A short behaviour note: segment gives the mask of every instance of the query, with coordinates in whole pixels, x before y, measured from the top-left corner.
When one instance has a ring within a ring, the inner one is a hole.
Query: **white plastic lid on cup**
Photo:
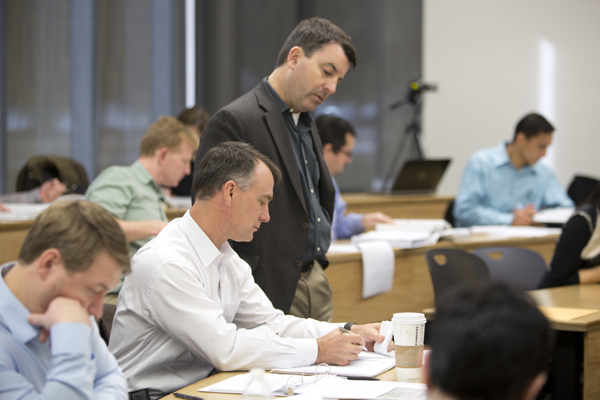
[[[404,313],[395,313],[392,319],[392,323],[413,324],[423,324],[427,322],[424,313],[416,313],[406,312]]]

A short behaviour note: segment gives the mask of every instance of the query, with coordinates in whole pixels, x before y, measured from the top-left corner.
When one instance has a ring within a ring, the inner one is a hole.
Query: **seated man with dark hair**
[[[323,363],[344,365],[357,358],[363,344],[369,347],[385,338],[377,332],[380,324],[345,325],[352,332],[341,334],[338,325],[286,315],[275,308],[253,278],[251,268],[231,247],[228,240],[250,242],[263,223],[270,222],[269,204],[273,197],[273,188],[281,179],[281,173],[272,161],[247,143],[225,142],[212,148],[202,160],[194,175],[195,203],[183,217],[173,220],[154,239],[139,250],[132,259],[134,272],[126,278],[120,293],[109,346],[127,377],[130,390],[148,390],[153,399],[205,378],[213,368],[225,371],[259,368],[291,367]]]
[[[528,295],[502,285],[493,285],[474,288],[466,287],[447,294],[437,307],[429,357],[425,364],[425,373],[431,400],[451,399],[472,400],[534,400],[546,381],[552,344],[552,335],[549,322]]]
[[[129,251],[124,234],[111,214],[98,205],[83,201],[58,201],[40,214],[31,226],[20,252],[18,261],[0,266],[0,399],[125,399],[127,394],[126,380],[100,336],[94,318],[102,317],[104,296],[119,283],[121,273],[129,271]]]
[[[541,115],[532,112],[518,122],[512,143],[501,142],[497,147],[480,150],[473,155],[466,166],[459,191],[454,204],[454,215],[456,226],[464,227],[478,225],[534,225],[533,217],[539,209],[555,207],[573,207],[573,203],[551,169],[545,164],[539,161],[544,155],[553,138],[554,127]]]

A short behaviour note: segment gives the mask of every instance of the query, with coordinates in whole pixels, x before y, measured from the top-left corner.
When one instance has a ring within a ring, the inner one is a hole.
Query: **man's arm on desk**
[[[158,220],[136,221],[130,221],[122,220],[117,218],[117,221],[125,234],[127,241],[130,242],[158,235],[157,234],[169,223],[164,221]]]

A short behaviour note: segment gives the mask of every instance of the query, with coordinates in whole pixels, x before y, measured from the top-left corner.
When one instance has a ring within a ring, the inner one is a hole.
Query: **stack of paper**
[[[451,226],[445,219],[394,219],[394,223],[381,223],[377,224],[375,230],[388,230],[417,231],[426,231],[433,232],[451,228]]]
[[[572,207],[566,207],[564,208],[559,208],[547,209],[539,211],[532,217],[535,222],[546,224],[565,224],[568,220],[573,214],[575,209]]]
[[[550,228],[527,226],[506,226],[500,225],[498,226],[474,226],[470,228],[472,234],[480,234],[495,238],[517,238],[542,237],[552,235],[558,235],[562,232],[560,228]]]
[[[330,374],[344,376],[352,376],[373,377],[378,375],[395,367],[395,358],[393,357],[372,352],[363,352],[359,354],[358,359],[345,366],[337,366],[333,365],[326,367],[313,365],[309,366],[280,369],[273,369],[271,372],[287,374],[307,374],[324,373],[329,372]]]
[[[438,240],[441,233],[428,231],[410,230],[385,230],[381,231],[372,231],[351,237],[352,243],[356,244],[367,241],[388,241],[394,248],[407,249],[423,247],[435,244]]]
[[[36,218],[39,213],[46,209],[49,205],[48,203],[42,204],[32,204],[10,203],[4,203],[5,208],[10,210],[7,212],[0,212],[0,221],[23,221],[32,220]]]

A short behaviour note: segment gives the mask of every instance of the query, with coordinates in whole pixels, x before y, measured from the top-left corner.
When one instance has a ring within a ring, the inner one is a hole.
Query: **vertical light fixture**
[[[196,8],[195,0],[185,0],[185,79],[186,107],[193,107],[196,103],[196,33],[196,22],[195,18],[196,12],[195,6]]]
[[[539,46],[538,99],[538,106],[539,112],[543,115],[554,125],[556,124],[555,113],[555,107],[556,99],[555,95],[556,73],[556,52],[555,48],[548,40],[541,39]],[[549,165],[554,166],[554,149],[557,148],[556,143],[557,136],[555,134],[553,138],[554,144],[547,150],[546,161]]]

